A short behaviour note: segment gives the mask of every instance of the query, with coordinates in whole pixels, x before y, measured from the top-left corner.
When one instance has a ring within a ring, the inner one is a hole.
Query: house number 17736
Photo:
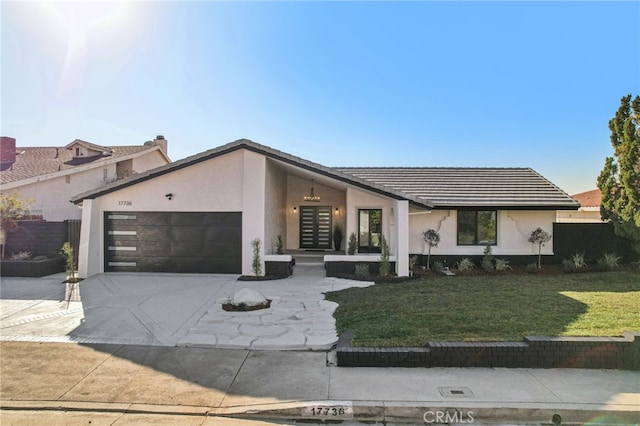
[[[305,407],[306,415],[312,417],[324,417],[349,418],[353,418],[353,410],[352,406],[346,405],[339,405],[337,406],[311,406]]]
[[[132,205],[132,201],[126,200],[120,200],[122,201],[118,201],[118,205],[123,206],[130,206]]]

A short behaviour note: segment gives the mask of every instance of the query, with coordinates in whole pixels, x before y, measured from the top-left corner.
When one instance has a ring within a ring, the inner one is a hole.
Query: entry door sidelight
[[[358,251],[361,253],[381,253],[382,209],[361,209],[359,212],[359,232]]]
[[[332,225],[331,206],[300,206],[300,248],[305,249],[332,249]]]

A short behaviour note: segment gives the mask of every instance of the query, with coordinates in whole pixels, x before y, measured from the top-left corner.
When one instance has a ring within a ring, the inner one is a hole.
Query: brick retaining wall
[[[579,368],[640,370],[640,333],[625,333],[623,337],[524,337],[522,342],[429,342],[426,347],[408,348],[368,348],[351,346],[352,333],[344,333],[338,341],[337,348],[338,366],[351,367],[494,367],[517,368]]]

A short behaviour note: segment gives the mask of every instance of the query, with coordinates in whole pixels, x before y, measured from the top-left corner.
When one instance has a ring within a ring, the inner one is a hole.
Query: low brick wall
[[[517,368],[580,368],[640,370],[640,333],[625,333],[623,337],[524,337],[522,342],[429,342],[426,347],[408,348],[368,348],[351,346],[352,335],[348,333],[343,334],[338,341],[337,348],[338,366],[351,367],[494,367]]]

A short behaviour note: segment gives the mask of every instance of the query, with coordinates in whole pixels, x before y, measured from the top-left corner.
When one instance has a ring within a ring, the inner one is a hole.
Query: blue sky
[[[19,146],[63,146],[77,138],[103,145],[136,145],[162,133],[169,141],[169,153],[173,161],[243,137],[328,166],[397,166],[532,167],[570,194],[592,189],[606,157],[612,154],[608,126],[624,94],[640,94],[640,2],[550,2],[428,2],[84,2],[68,3],[42,2],[1,2],[2,69],[2,135],[16,137]]]

